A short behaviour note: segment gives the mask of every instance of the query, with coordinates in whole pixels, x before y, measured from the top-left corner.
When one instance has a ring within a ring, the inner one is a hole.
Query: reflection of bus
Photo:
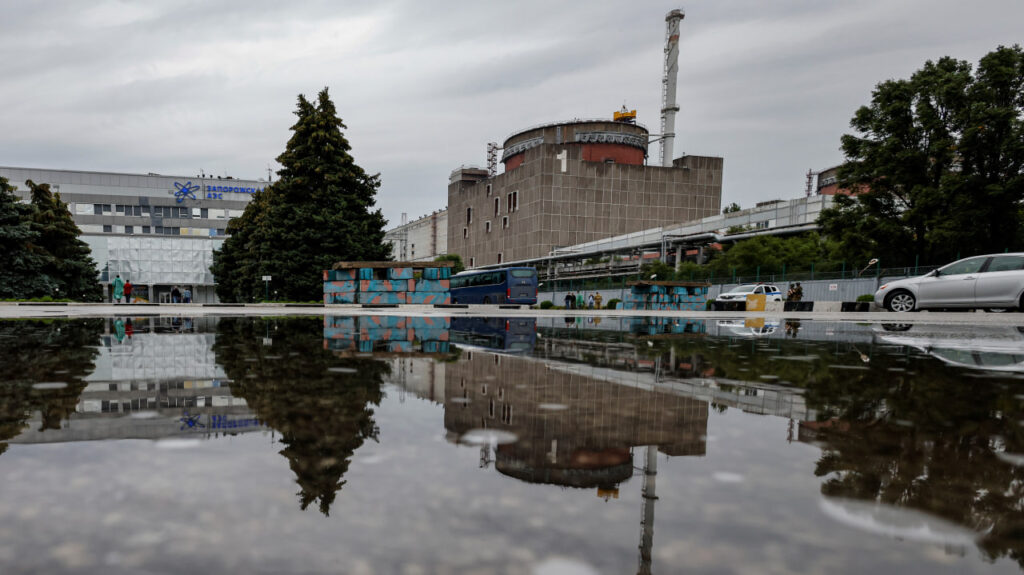
[[[515,317],[505,318],[451,317],[450,342],[461,345],[515,353],[528,353],[532,351],[536,340],[536,318],[525,318]]]
[[[452,277],[450,283],[451,303],[474,304],[497,304],[504,303],[534,305],[537,301],[537,276],[536,269],[531,267],[512,267],[499,269],[462,272]]]

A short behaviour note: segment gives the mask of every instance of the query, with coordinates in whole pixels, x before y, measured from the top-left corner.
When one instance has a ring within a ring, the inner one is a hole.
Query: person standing
[[[117,274],[113,284],[114,287],[113,296],[114,303],[120,303],[124,295],[124,280],[121,279],[119,274]]]
[[[190,288],[186,287],[184,291],[184,303],[192,303],[192,293]]]
[[[173,286],[171,293],[171,299],[172,303],[181,303],[181,292],[177,286]]]
[[[794,288],[794,298],[793,296],[794,301],[802,301],[803,290],[801,285],[798,281]]]
[[[583,309],[585,304],[585,300],[584,297],[583,292],[579,292],[576,296],[576,305],[577,309]]]
[[[595,305],[597,309],[602,309],[602,304],[603,298],[599,291],[598,293],[594,294],[594,299]]]
[[[125,282],[123,290],[125,301],[127,303],[131,303],[131,296],[133,288],[132,284],[129,280]]]
[[[595,298],[593,294],[589,294],[587,298],[587,305],[588,309],[594,309],[595,303]]]
[[[565,303],[565,309],[570,309],[574,308],[575,298],[571,291],[566,294],[564,299]]]

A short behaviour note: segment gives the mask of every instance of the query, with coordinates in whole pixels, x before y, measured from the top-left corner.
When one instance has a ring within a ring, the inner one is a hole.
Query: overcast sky
[[[625,103],[652,132],[658,131],[666,12],[682,6],[687,14],[681,25],[676,153],[724,156],[723,205],[802,196],[807,169],[820,170],[842,162],[839,141],[857,107],[868,102],[873,86],[884,79],[907,77],[927,60],[948,55],[974,62],[998,45],[1024,42],[1024,4],[1021,0],[963,1],[696,0],[683,5],[662,1],[565,1],[445,2],[425,0],[327,1],[44,1],[0,0],[0,165],[178,175],[206,173],[264,179],[289,138],[297,94],[311,96],[327,85],[345,124],[356,162],[383,179],[377,203],[394,226],[404,211],[413,219],[445,206],[448,174],[462,164],[485,165],[486,145],[532,125],[573,118],[609,117]]]

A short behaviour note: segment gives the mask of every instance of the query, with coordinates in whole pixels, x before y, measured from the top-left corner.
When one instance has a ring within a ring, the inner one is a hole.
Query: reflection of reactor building
[[[486,428],[507,431],[517,435],[517,442],[497,447],[496,467],[502,473],[527,481],[581,487],[610,487],[629,478],[633,472],[631,447],[654,445],[667,455],[704,455],[709,404],[697,399],[605,381],[555,368],[550,364],[535,360],[481,352],[465,352],[460,361],[448,364],[445,373],[445,426],[448,431],[460,435],[472,429]]]

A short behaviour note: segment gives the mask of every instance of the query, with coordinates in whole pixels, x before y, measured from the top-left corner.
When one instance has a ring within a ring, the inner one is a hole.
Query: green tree
[[[97,266],[91,255],[91,248],[79,238],[81,231],[74,222],[67,205],[61,199],[60,194],[51,192],[49,184],[36,184],[30,179],[25,182],[31,191],[32,218],[30,227],[38,236],[29,243],[48,255],[45,273],[56,283],[53,295],[81,301],[102,301],[103,293],[98,280]]]
[[[26,298],[52,295],[57,284],[44,272],[47,261],[46,254],[31,245],[40,235],[31,228],[32,207],[21,203],[6,179],[0,176],[0,298]]]
[[[732,202],[722,210],[722,213],[725,214],[737,212],[741,211],[741,207],[738,203]]]
[[[457,254],[445,254],[435,258],[434,262],[453,262],[452,273],[453,275],[461,272],[465,270],[465,268],[460,256]]]
[[[272,287],[282,298],[292,300],[319,300],[322,296],[322,270],[329,269],[336,261],[382,261],[390,259],[390,247],[383,242],[385,220],[380,210],[374,208],[380,176],[367,174],[350,156],[351,147],[341,131],[345,128],[325,87],[319,94],[315,105],[300,94],[296,111],[297,121],[292,127],[293,134],[277,161],[282,165],[278,180],[253,199],[242,217],[234,220],[228,229],[231,234],[220,250],[215,251],[212,271],[218,283],[217,294],[224,301],[243,301],[260,298],[264,288],[261,276],[273,276]]]
[[[863,260],[874,257],[893,264],[908,264],[918,255],[925,262],[941,262],[969,254],[1024,248],[1021,203],[1024,198],[1024,49],[1001,47],[983,57],[974,73],[969,63],[947,57],[930,62],[908,79],[883,81],[874,90],[871,103],[858,109],[850,123],[858,135],[843,135],[841,142],[847,161],[838,172],[841,187],[863,192],[854,197],[836,196],[836,207],[824,211],[818,221],[823,232],[839,241],[844,259]]]

